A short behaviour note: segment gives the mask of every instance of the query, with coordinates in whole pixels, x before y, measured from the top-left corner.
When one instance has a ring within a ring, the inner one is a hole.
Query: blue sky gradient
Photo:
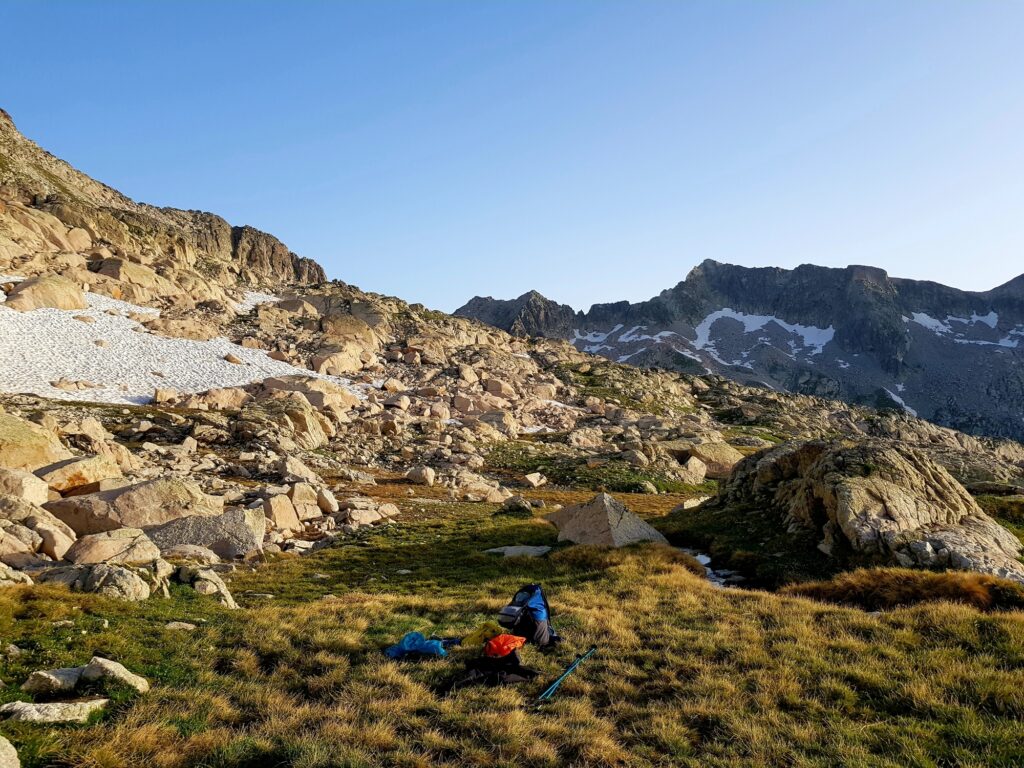
[[[894,274],[983,291],[1024,272],[1024,3],[1007,0],[831,1],[827,2],[528,0],[380,0],[373,2],[3,2],[0,7],[5,53],[0,102],[23,132],[49,150],[140,201],[209,211],[274,233],[298,253],[320,260],[331,277],[449,311],[475,294],[514,297],[532,288],[581,309],[599,301],[645,299],[678,282],[705,257],[744,265],[873,264]]]

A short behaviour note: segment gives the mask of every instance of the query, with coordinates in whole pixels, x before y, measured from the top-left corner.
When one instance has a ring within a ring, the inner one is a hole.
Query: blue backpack
[[[541,586],[537,584],[530,584],[520,588],[510,603],[499,611],[498,622],[503,628],[512,629],[527,615],[536,622],[550,621],[551,612]]]

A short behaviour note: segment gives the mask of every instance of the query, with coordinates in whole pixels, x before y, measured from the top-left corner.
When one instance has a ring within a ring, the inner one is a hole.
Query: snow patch
[[[921,312],[915,312],[909,320],[940,335],[948,334],[952,332],[952,328],[946,323]]]
[[[156,316],[159,311],[87,292],[88,310],[41,309],[24,313],[0,305],[0,392],[30,393],[55,399],[116,403],[149,403],[156,388],[171,388],[186,394],[216,388],[246,385],[272,376],[299,375],[329,380],[362,397],[362,392],[347,379],[321,374],[270,359],[264,351],[241,347],[224,338],[201,341],[153,335],[125,315],[135,313]],[[61,379],[89,382],[98,386],[70,393],[53,387],[49,383]],[[234,365],[223,359],[229,353],[243,361]],[[83,316],[94,319],[85,323],[73,318]],[[96,346],[97,339],[107,342],[105,347]]]
[[[890,396],[892,400],[902,407],[908,414],[915,417],[918,415],[916,411],[905,403],[905,401],[898,395],[887,388],[883,387],[884,391]]]
[[[740,322],[744,328],[744,332],[749,334],[763,329],[772,322],[789,333],[799,336],[802,342],[802,349],[809,350],[808,354],[813,355],[821,354],[825,346],[833,340],[835,333],[834,327],[822,328],[789,323],[774,316],[764,315],[752,315],[732,310],[731,308],[724,308],[708,315],[696,326],[694,346],[707,352],[718,361],[732,366],[736,363],[727,363],[719,358],[714,344],[710,338],[711,329],[718,320],[726,318]],[[790,340],[790,347],[793,352],[797,351],[796,340]]]
[[[603,333],[596,331],[590,331],[582,335],[578,329],[573,330],[574,337],[573,342],[585,341],[592,343],[602,343],[607,341],[608,337],[623,328],[623,324],[618,324],[607,332]]]
[[[281,300],[278,297],[272,294],[249,291],[244,294],[241,301],[235,302],[234,307],[237,314],[242,315],[250,314],[260,305],[266,303],[275,303]]]

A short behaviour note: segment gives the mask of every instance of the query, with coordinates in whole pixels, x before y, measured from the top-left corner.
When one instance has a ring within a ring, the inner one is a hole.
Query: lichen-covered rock
[[[988,573],[1024,582],[1024,566],[1017,559],[1022,547],[1016,537],[985,514],[966,490],[945,469],[930,460],[924,452],[890,441],[871,440],[856,444],[823,441],[793,442],[755,454],[739,464],[715,504],[722,506],[762,506],[778,511],[781,524],[821,534],[820,550],[832,554],[840,546],[855,553],[889,559],[903,566],[947,567]]]
[[[117,563],[122,564],[131,564],[150,563],[160,558],[161,552],[142,530],[134,528],[122,528],[102,533],[86,535],[78,539],[65,555],[66,560],[75,564]]]
[[[16,751],[12,744],[4,737],[0,735],[0,768],[21,768],[21,764]]]

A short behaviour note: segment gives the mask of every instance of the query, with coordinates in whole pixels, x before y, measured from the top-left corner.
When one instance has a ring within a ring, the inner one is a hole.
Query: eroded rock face
[[[570,506],[547,515],[545,519],[555,524],[559,531],[559,541],[569,540],[574,543],[618,547],[643,541],[667,543],[663,535],[631,512],[617,500],[608,494],[599,492],[589,503]]]
[[[903,566],[947,567],[992,574],[1024,582],[1024,565],[1017,561],[1021,546],[1017,538],[985,514],[970,495],[945,469],[930,460],[922,451],[883,440],[852,445],[839,442],[811,441],[790,443],[753,455],[739,464],[722,491],[719,505],[767,506],[779,512],[784,524],[821,533],[819,548],[829,554],[843,546],[855,553],[890,559]]]

